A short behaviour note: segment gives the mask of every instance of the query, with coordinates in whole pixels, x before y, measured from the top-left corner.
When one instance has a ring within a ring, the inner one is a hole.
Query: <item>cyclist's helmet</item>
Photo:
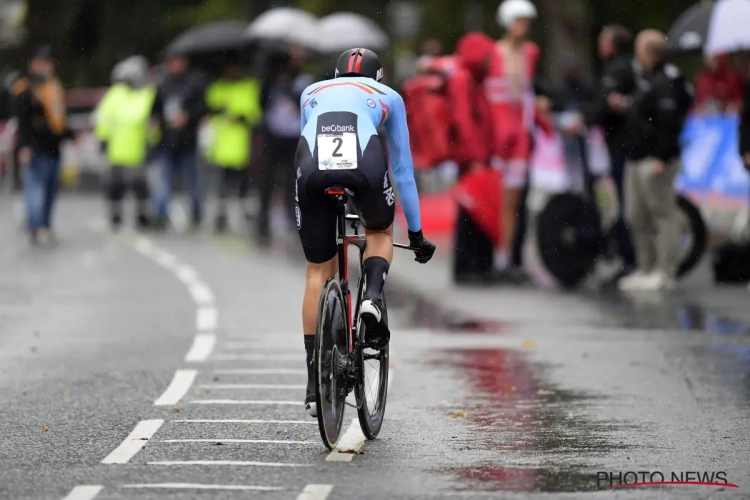
[[[383,66],[377,54],[370,50],[362,48],[355,48],[346,51],[341,54],[336,65],[335,77],[352,76],[361,76],[374,79],[379,82],[383,79]]]

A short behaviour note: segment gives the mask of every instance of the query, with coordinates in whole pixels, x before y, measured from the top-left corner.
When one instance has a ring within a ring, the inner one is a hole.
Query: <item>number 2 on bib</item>
[[[358,167],[357,154],[357,135],[354,133],[345,133],[341,134],[321,134],[317,136],[319,170],[327,170],[355,169]]]

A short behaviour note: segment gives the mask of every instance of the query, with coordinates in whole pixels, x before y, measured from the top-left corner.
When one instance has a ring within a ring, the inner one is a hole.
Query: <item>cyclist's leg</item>
[[[356,197],[356,207],[360,215],[367,239],[367,248],[363,262],[365,278],[365,287],[363,300],[360,310],[360,315],[365,323],[368,343],[378,347],[384,347],[390,338],[390,334],[384,320],[384,305],[380,298],[389,270],[393,255],[393,223],[395,215],[395,201],[392,184],[388,174],[387,157],[378,136],[373,136],[364,150],[359,170],[368,180],[368,190]]]
[[[295,213],[297,227],[307,262],[306,280],[302,311],[302,322],[307,363],[308,377],[305,405],[311,415],[316,415],[315,400],[315,375],[312,363],[317,319],[317,311],[321,292],[326,281],[335,275],[337,269],[336,224],[336,207],[324,194],[324,180],[320,179],[320,175],[305,138],[302,137],[297,151],[296,160]]]

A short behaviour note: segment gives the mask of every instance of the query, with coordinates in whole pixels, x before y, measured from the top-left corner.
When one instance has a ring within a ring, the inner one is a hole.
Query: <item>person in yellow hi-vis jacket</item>
[[[118,229],[122,223],[122,201],[128,188],[132,189],[137,199],[137,218],[136,223],[139,228],[146,228],[149,223],[147,208],[149,192],[144,165],[146,161],[149,147],[159,141],[158,133],[150,125],[150,113],[156,94],[156,89],[145,82],[149,63],[144,58],[136,56],[125,60],[118,64],[113,71],[113,85],[106,93],[96,111],[96,134],[106,152],[107,159],[110,165],[110,173],[106,193],[111,209],[111,224],[113,229]]]
[[[250,160],[253,128],[262,119],[261,100],[261,84],[258,80],[245,76],[239,61],[233,60],[227,63],[223,78],[214,81],[207,89],[206,102],[211,117],[210,122],[212,137],[207,156],[210,164],[220,169],[221,175],[218,192],[219,208],[216,220],[216,231],[223,232],[227,226],[227,216],[226,207],[230,189],[239,189],[239,199],[243,202],[249,188],[248,167]]]

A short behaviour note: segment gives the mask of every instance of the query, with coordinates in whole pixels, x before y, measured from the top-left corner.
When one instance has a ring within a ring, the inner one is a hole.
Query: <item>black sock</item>
[[[366,288],[363,296],[372,298],[380,296],[388,274],[389,268],[389,263],[382,257],[375,256],[367,258],[363,264],[364,267]]]
[[[315,378],[313,358],[314,354],[315,335],[304,335],[304,342],[306,353],[306,360],[308,376],[307,390],[307,394],[315,394]]]

